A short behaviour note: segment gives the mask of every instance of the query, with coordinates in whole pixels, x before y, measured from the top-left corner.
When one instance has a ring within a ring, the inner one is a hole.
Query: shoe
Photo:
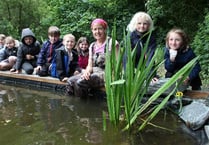
[[[16,70],[17,69],[14,68],[10,69],[10,72],[15,72]]]

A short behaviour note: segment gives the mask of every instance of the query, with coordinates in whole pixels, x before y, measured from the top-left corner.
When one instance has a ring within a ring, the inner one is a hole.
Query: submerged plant
[[[107,101],[109,117],[110,121],[115,125],[119,125],[120,121],[120,116],[124,116],[123,120],[125,123],[124,130],[131,128],[135,122],[139,120],[140,117],[145,111],[151,112],[148,117],[144,119],[140,119],[143,120],[140,125],[138,129],[140,130],[144,128],[157,114],[165,105],[171,96],[174,94],[178,87],[183,81],[189,73],[195,64],[197,57],[190,62],[184,67],[180,70],[154,93],[149,98],[146,102],[142,102],[143,97],[147,97],[147,91],[151,81],[159,67],[164,63],[164,61],[156,63],[155,61],[158,53],[159,53],[157,49],[152,59],[147,66],[147,58],[141,57],[136,68],[135,66],[135,62],[136,48],[132,50],[129,35],[124,32],[123,44],[117,52],[115,45],[116,35],[116,29],[114,26],[112,33],[112,48],[111,53],[106,53],[105,79],[105,86],[107,97]],[[151,106],[163,93],[172,86],[174,86],[169,95],[168,95],[157,105]],[[151,31],[145,35],[149,35],[148,40],[142,51],[141,56],[149,55],[149,52],[147,51],[149,39],[151,35],[152,31]],[[123,61],[125,57],[125,62]]]

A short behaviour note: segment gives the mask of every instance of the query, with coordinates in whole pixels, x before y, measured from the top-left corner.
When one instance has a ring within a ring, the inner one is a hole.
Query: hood
[[[33,37],[34,41],[33,43],[37,42],[36,41],[35,35],[34,34],[30,28],[26,28],[22,30],[21,41],[24,45],[25,44],[23,40],[24,40],[24,37],[29,36]]]

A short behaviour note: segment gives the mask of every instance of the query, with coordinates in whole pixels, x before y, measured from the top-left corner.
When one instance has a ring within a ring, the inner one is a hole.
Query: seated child
[[[5,40],[6,36],[4,34],[0,34],[0,49],[4,48]]]
[[[37,67],[35,68],[36,74],[43,77],[43,76],[47,76],[50,75],[49,68],[55,55],[55,50],[61,47],[62,45],[62,40],[60,38],[60,31],[58,27],[54,26],[50,26],[48,30],[48,38],[50,38],[46,41],[44,43],[42,47],[38,56],[37,63]]]
[[[78,40],[75,48],[77,49],[78,55],[78,62],[79,66],[81,69],[85,69],[87,66],[88,65],[89,51],[88,46],[89,48],[89,42],[86,37],[80,37],[79,40]]]
[[[167,72],[165,77],[169,78],[170,77],[171,77],[179,70],[184,66],[190,61],[197,56],[195,54],[189,45],[188,38],[186,34],[183,30],[177,28],[173,28],[175,29],[171,29],[167,34],[166,39],[166,51],[164,56],[165,60],[165,68]],[[201,70],[199,63],[197,61],[197,63],[192,70],[189,75],[184,82],[185,85],[190,85],[192,88],[192,90],[200,90],[202,85],[201,80],[199,74]]]
[[[74,35],[70,34],[65,34],[63,38],[63,46],[56,50],[56,56],[54,59],[56,59],[56,62],[55,61],[55,60],[52,60],[51,73],[52,76],[54,77],[58,77],[60,81],[66,82],[69,77],[73,75],[78,67],[78,58],[76,50],[72,51],[75,45],[75,39]],[[55,63],[57,64],[55,66],[54,63]]]
[[[14,39],[10,36],[9,36],[5,38],[5,47],[0,50],[0,69],[1,71],[10,70],[12,68],[16,61],[17,51],[18,50],[16,46],[15,48],[15,39]]]
[[[40,44],[37,40],[36,42],[36,38],[34,34],[29,28],[26,28],[22,30],[21,40],[21,44],[19,46],[17,54],[17,59],[16,63],[12,69],[10,71],[18,74],[21,73],[22,68],[24,70],[26,74],[32,74],[34,70],[34,67],[36,67],[37,56],[38,56],[40,49]]]

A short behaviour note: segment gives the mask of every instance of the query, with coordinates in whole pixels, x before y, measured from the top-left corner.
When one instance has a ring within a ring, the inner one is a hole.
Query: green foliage
[[[118,20],[116,25],[118,29],[118,31],[117,35],[119,39],[122,39],[122,33],[124,26],[126,26],[130,20],[131,16],[136,12],[136,9],[139,9],[144,10],[144,3],[142,6],[139,2],[138,4],[133,3],[129,4],[129,2],[120,0],[121,1],[115,0],[101,0],[103,1],[97,0],[73,0],[69,1],[63,0],[51,0],[51,3],[54,8],[54,11],[56,11],[56,14],[54,15],[54,19],[58,19],[57,24],[61,29],[63,34],[69,33],[73,33],[78,39],[81,36],[85,36],[89,38],[91,40],[93,40],[90,29],[90,25],[92,20],[96,18],[101,18],[105,19],[108,23],[108,24],[111,30],[111,26],[113,26],[114,20]]]
[[[90,28],[90,24],[93,19],[97,17],[104,18],[108,23],[111,30],[115,19],[117,21],[116,25],[117,29],[117,37],[119,41],[123,39],[123,28],[127,26],[133,15],[134,14],[139,11],[147,11],[151,15],[154,20],[157,33],[157,38],[160,45],[164,43],[165,34],[169,31],[168,30],[175,26],[180,27],[186,30],[192,39],[196,32],[198,27],[197,23],[202,22],[204,17],[204,8],[208,7],[208,0],[188,0],[184,1],[178,0],[167,0],[163,1],[159,0],[154,0],[150,1],[144,0],[69,0],[22,0],[18,1],[14,0],[6,0],[4,1],[0,1],[0,26],[1,32],[7,35],[11,35],[18,39],[20,36],[22,28],[29,27],[33,30],[38,39],[38,40],[42,40],[47,39],[47,31],[49,26],[55,25],[61,28],[62,35],[69,33],[73,33],[77,38],[81,36],[87,36],[91,40],[93,39],[91,33]]]
[[[159,42],[163,44],[166,33],[172,28],[175,27],[179,27],[183,29],[188,33],[192,40],[195,35],[195,34],[198,29],[198,23],[203,21],[204,17],[204,9],[208,7],[209,5],[209,1],[207,0],[197,0],[199,1],[193,0],[163,0],[165,1],[159,0],[151,0],[153,1],[148,0],[146,4],[148,13],[151,15],[154,20],[159,35],[158,36]]]
[[[17,39],[20,39],[20,37],[22,29],[28,27],[32,29],[37,37],[39,38],[44,35],[47,31],[45,25],[47,23],[43,23],[42,18],[45,17],[46,19],[47,10],[48,9],[43,7],[47,5],[46,4],[45,1],[39,0],[23,0],[19,1],[13,0],[7,0],[3,1],[0,1],[0,21],[1,21],[0,25],[1,33],[3,33],[6,35],[10,35]],[[47,25],[51,23],[50,21]]]
[[[192,44],[192,46],[195,50],[196,54],[200,55],[201,56],[200,59],[201,69],[202,67],[201,75],[203,79],[206,82],[203,84],[208,84],[209,80],[208,76],[209,70],[208,63],[209,65],[209,29],[208,25],[209,21],[209,11],[207,11],[207,13],[203,22],[204,23],[200,23],[199,28],[199,30],[196,35]]]

